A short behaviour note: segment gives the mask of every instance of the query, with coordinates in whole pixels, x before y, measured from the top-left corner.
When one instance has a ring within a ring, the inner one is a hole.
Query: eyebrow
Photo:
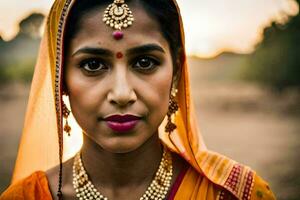
[[[74,53],[73,52],[72,57],[76,56],[76,55],[81,53],[85,54],[89,54],[106,56],[113,57],[113,52],[107,49],[96,47],[84,47],[82,48],[81,48]],[[156,44],[147,44],[145,45],[134,47],[126,51],[126,54],[135,54],[146,53],[154,51],[158,51],[164,53],[165,53],[164,49],[158,45]]]
[[[79,50],[72,54],[72,57],[76,56],[76,55],[81,53],[86,54],[92,54],[97,55],[108,56],[112,57],[113,55],[114,54],[110,51],[106,49],[97,47],[98,48],[92,47],[84,47],[80,49]]]
[[[164,53],[165,53],[164,49],[158,45],[156,44],[147,44],[145,45],[144,45],[132,48],[128,50],[127,49],[127,54],[133,54],[146,53],[154,51],[158,51]]]

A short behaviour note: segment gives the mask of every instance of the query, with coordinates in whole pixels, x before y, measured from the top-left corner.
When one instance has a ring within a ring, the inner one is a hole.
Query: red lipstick
[[[106,122],[109,128],[116,132],[127,132],[131,130],[137,125],[141,118],[133,115],[113,115],[106,118],[105,119]]]

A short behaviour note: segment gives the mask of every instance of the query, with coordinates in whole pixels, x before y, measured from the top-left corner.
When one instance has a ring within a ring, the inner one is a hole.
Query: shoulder
[[[16,199],[21,200],[37,200],[39,199],[52,200],[48,185],[48,181],[45,172],[40,171],[36,171],[38,172],[35,172],[29,176],[19,181],[12,185],[0,196],[0,200],[12,200]]]
[[[204,153],[205,160],[201,162],[201,169],[203,169],[205,175],[207,175],[208,179],[217,185],[221,186],[226,193],[230,193],[238,199],[244,200],[274,200],[276,199],[269,186],[256,172],[249,167],[217,153],[208,151],[209,152]]]
[[[225,189],[239,199],[244,200],[274,200],[276,199],[269,186],[267,182],[262,179],[257,173],[250,168],[248,166],[237,163],[235,163],[226,179],[226,180],[223,186]]]
[[[249,167],[241,164],[222,155],[212,152],[208,151],[202,153],[196,160],[198,165],[193,165],[193,169],[187,174],[186,178],[191,177],[188,182],[192,183],[190,187],[200,191],[201,189],[205,188],[207,195],[209,190],[213,199],[228,199],[251,200],[274,200],[276,199],[270,188],[268,184]]]
[[[233,200],[276,200],[275,196],[271,190],[267,182],[264,181],[260,176],[256,175],[254,175],[254,179],[252,184],[246,185],[245,189],[240,191],[241,192],[239,196],[237,198],[236,193],[235,193],[230,190],[230,189],[222,187],[215,187],[217,192],[217,199],[220,200],[232,199]]]

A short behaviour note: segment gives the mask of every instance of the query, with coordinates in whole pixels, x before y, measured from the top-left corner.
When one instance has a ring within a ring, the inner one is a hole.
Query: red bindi
[[[123,58],[123,54],[120,52],[119,51],[116,55],[117,58],[119,59]]]

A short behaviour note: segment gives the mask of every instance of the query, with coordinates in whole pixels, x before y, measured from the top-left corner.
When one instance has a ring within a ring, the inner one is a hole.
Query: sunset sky
[[[225,50],[241,53],[248,53],[252,51],[256,43],[261,40],[261,35],[263,28],[269,24],[273,20],[280,21],[283,11],[289,14],[294,15],[298,13],[298,5],[292,0],[178,0],[179,4],[181,8],[185,26],[186,34],[187,49],[190,54],[196,54],[202,57],[212,57]],[[46,14],[50,8],[53,0],[0,0],[0,34],[5,40],[9,40],[15,35],[18,30],[17,25],[20,20],[34,11],[40,11]]]

